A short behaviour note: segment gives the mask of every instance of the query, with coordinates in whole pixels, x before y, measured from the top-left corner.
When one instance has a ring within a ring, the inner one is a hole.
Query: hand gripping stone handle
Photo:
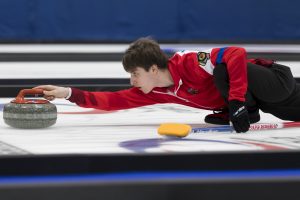
[[[43,94],[43,89],[24,89],[20,91],[17,96],[15,100],[16,103],[22,103],[26,101],[24,99],[25,95],[31,94],[34,95]]]

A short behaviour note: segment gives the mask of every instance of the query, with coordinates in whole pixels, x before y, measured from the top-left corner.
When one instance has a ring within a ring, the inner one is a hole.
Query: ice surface
[[[55,100],[54,102],[58,109],[58,120],[56,124],[50,128],[34,130],[25,130],[12,128],[6,125],[2,119],[3,111],[0,112],[0,140],[6,149],[10,147],[10,154],[76,154],[83,154],[87,153],[91,154],[138,153],[142,152],[157,153],[180,152],[202,152],[231,151],[296,150],[300,149],[300,128],[290,128],[273,130],[249,132],[245,134],[212,132],[206,133],[194,133],[182,139],[174,137],[164,137],[157,134],[157,129],[160,123],[174,122],[190,124],[195,127],[205,125],[203,120],[205,115],[212,112],[174,104],[163,104],[113,112],[105,112],[92,109],[82,108],[70,103],[66,100]],[[261,123],[280,122],[280,120],[266,113],[261,113],[262,117]],[[0,101],[0,108],[12,99],[2,98]]]

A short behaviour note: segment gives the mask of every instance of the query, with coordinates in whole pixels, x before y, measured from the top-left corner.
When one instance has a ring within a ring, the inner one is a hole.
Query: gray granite
[[[57,119],[57,110],[55,105],[50,103],[44,104],[23,104],[9,103],[4,106],[3,113],[4,122],[10,126],[17,128],[29,129],[44,128],[51,126],[55,124]]]

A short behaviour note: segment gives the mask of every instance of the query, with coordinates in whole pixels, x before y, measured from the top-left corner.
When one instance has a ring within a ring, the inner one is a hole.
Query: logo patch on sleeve
[[[210,54],[205,52],[198,52],[197,54],[197,58],[199,63],[201,66],[205,66],[207,62],[210,58]]]

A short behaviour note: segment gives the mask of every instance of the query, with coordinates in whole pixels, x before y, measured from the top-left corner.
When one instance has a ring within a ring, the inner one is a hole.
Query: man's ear
[[[159,70],[157,65],[155,64],[153,64],[150,69],[152,73],[153,72],[154,73],[158,73]]]

